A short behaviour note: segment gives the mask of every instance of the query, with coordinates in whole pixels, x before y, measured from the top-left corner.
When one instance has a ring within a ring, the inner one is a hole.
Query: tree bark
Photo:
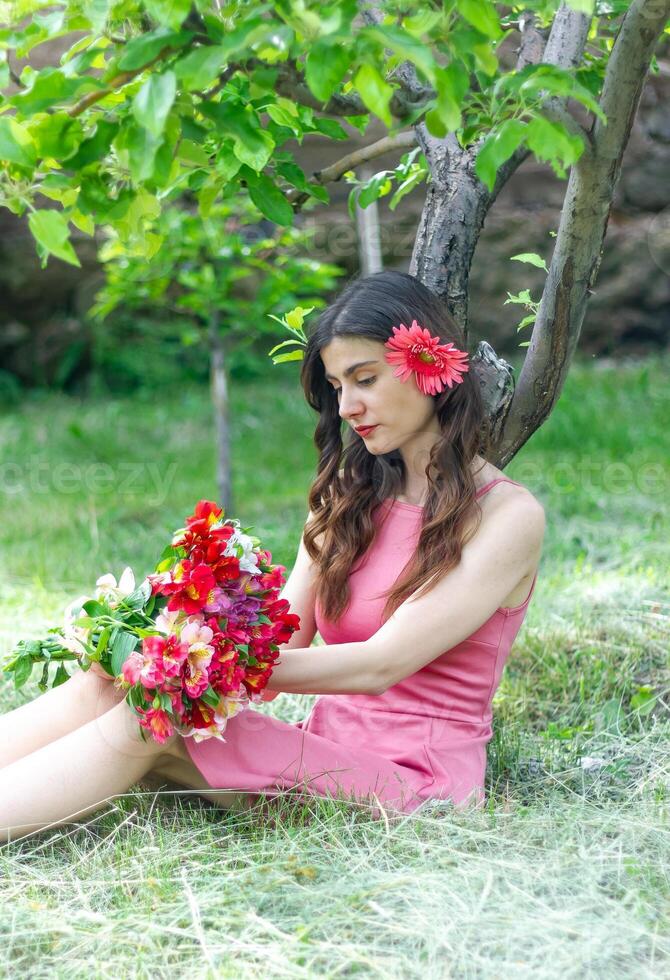
[[[359,265],[363,276],[371,275],[383,269],[378,208],[376,199],[364,209],[357,204],[355,209],[358,240]],[[359,176],[360,181],[367,181],[372,175],[372,170],[368,167],[363,167]]]
[[[233,513],[228,393],[225,357],[225,346],[220,330],[220,313],[216,311],[211,314],[209,325],[210,371],[210,384],[216,436],[216,476],[219,501],[227,516]]]
[[[591,150],[572,166],[550,267],[527,354],[492,462],[502,468],[547,418],[560,394],[579,338],[589,295],[596,279],[615,188],[649,65],[657,42],[670,15],[670,0],[634,0],[623,20],[613,46],[605,75],[600,103],[607,120],[607,126],[596,118],[591,128]]]
[[[417,136],[431,171],[426,198],[418,229],[409,271],[444,299],[451,314],[468,337],[468,322],[469,273],[477,243],[487,214],[501,189],[529,152],[524,149],[514,155],[501,169],[492,192],[475,176],[474,164],[482,139],[462,149],[453,133],[440,140],[429,133],[424,123],[416,125]],[[516,66],[523,67],[534,59],[566,68],[572,67],[581,60],[591,18],[562,4],[555,16],[547,42],[542,53],[535,34],[532,55],[529,44],[522,44]],[[549,100],[551,110],[558,111],[558,100]]]

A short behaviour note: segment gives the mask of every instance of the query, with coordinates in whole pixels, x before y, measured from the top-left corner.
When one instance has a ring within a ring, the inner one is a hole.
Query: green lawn
[[[133,792],[81,826],[52,831],[0,850],[0,975],[149,976],[185,969],[206,977],[554,977],[558,976],[655,977],[670,970],[670,841],[668,836],[670,469],[668,433],[670,357],[613,365],[590,361],[575,365],[554,414],[508,467],[509,475],[527,485],[544,505],[548,524],[537,590],[496,696],[494,737],[489,747],[488,810],[470,815],[434,811],[387,824],[340,803],[316,800],[307,807],[286,801],[274,819],[222,813],[196,797]],[[139,578],[152,570],[165,540],[201,496],[216,499],[212,430],[207,391],[170,389],[125,399],[83,400],[39,393],[0,417],[0,501],[4,558],[0,575],[0,653],[58,620],[68,599],[90,590],[97,575],[131,565]],[[287,365],[264,381],[232,390],[235,515],[290,570],[307,510],[307,492],[316,466],[312,412],[304,402],[295,366]],[[262,709],[290,721],[306,715],[313,697],[284,695]],[[19,693],[0,677],[0,712],[38,695],[35,679]]]

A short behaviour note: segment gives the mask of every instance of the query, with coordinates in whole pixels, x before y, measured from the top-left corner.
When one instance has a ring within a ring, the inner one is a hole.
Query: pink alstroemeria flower
[[[147,709],[137,709],[142,716],[139,721],[140,726],[149,731],[154,739],[160,744],[164,744],[167,739],[175,732],[171,720],[165,711],[161,708],[151,708]]]

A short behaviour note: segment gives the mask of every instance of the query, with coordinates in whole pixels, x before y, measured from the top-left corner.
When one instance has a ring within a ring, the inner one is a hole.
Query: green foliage
[[[522,144],[562,176],[583,150],[581,140],[543,112],[547,97],[571,98],[602,119],[598,98],[612,39],[626,4],[600,4],[585,63],[570,71],[539,63],[517,71],[500,64],[498,49],[517,28],[518,9],[486,0],[448,0],[438,7],[426,0],[405,9],[385,2],[379,24],[360,22],[356,0],[333,0],[325,5],[293,0],[236,0],[215,8],[206,0],[94,0],[62,0],[56,6],[35,0],[14,5],[0,35],[0,51],[21,60],[45,40],[63,36],[72,42],[57,64],[22,69],[19,92],[0,96],[0,204],[19,214],[37,214],[30,223],[43,264],[50,255],[78,264],[68,237],[71,223],[92,235],[97,225],[110,226],[122,239],[141,213],[156,216],[185,192],[194,194],[204,215],[213,204],[238,196],[249,199],[267,219],[286,228],[295,220],[291,197],[298,190],[308,205],[329,201],[327,188],[304,174],[286,143],[317,135],[336,142],[348,137],[344,122],[365,134],[374,116],[394,134],[421,119],[434,137],[454,132],[462,145],[478,145],[477,176],[492,189],[498,168]],[[392,207],[428,174],[422,157],[409,167],[406,159],[394,173],[399,185]],[[403,62],[413,67],[426,92],[415,102],[407,102],[394,70]],[[357,187],[361,207],[391,191],[393,171]],[[536,13],[541,26],[549,26],[560,0],[529,0],[525,8]],[[44,217],[41,194],[57,203],[53,217]],[[6,56],[0,63],[0,85],[5,88],[10,78]],[[592,13],[590,0],[572,0],[576,8]],[[148,236],[145,258],[152,259],[155,240]]]
[[[273,235],[259,229],[260,214],[249,201],[237,198],[210,205],[204,217],[202,203],[200,208],[171,205],[157,214],[139,215],[126,226],[123,237],[111,228],[100,252],[106,280],[90,312],[95,348],[94,359],[99,376],[110,376],[112,388],[125,378],[147,387],[168,385],[190,377],[200,380],[207,379],[209,332],[212,327],[222,334],[228,366],[233,376],[253,376],[263,372],[265,339],[276,333],[276,328],[268,322],[273,309],[289,310],[298,303],[309,301],[309,309],[321,308],[343,270],[310,257],[311,231],[298,228],[278,228]],[[145,263],[144,252],[151,250],[151,264]]]

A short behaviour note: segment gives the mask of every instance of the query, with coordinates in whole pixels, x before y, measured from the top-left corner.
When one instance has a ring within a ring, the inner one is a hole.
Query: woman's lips
[[[373,426],[356,429],[357,433],[364,438],[373,432],[379,426],[375,425]]]

